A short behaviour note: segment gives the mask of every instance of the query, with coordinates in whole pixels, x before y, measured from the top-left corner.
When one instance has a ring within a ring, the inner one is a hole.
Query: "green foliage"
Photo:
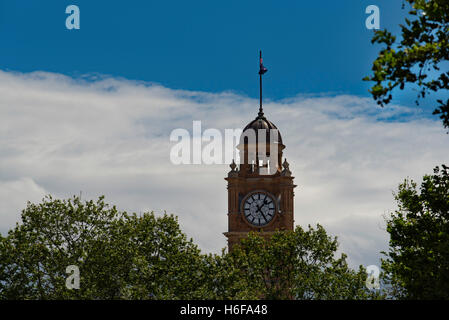
[[[401,24],[401,41],[397,42],[396,37],[387,30],[377,30],[371,42],[386,45],[380,52],[372,67],[373,75],[365,77],[364,80],[375,82],[370,92],[379,105],[383,106],[391,101],[393,89],[397,87],[402,90],[406,84],[414,84],[419,86],[417,105],[419,98],[425,98],[426,94],[449,89],[449,73],[446,68],[449,60],[449,2],[445,0],[406,0],[411,7],[409,12],[411,19],[405,19],[405,24]],[[440,104],[433,113],[439,115],[443,122],[444,127],[449,128],[449,98],[446,102],[440,99],[436,101]]]
[[[196,290],[202,286],[194,271],[201,260],[200,252],[191,241],[187,241],[185,235],[181,232],[176,218],[168,215],[157,217],[152,213],[146,213],[141,216],[129,215],[105,204],[102,196],[97,202],[90,201],[83,203],[77,198],[62,201],[53,199],[49,196],[37,205],[29,203],[22,215],[22,223],[11,230],[6,238],[1,238],[0,257],[0,298],[7,299],[106,299],[139,298],[164,299],[173,298],[195,298]],[[79,290],[68,290],[65,285],[66,274],[65,268],[70,265],[77,265],[80,270],[81,285]]]
[[[361,267],[358,272],[348,269],[344,254],[336,260],[337,241],[328,236],[321,226],[304,231],[299,227],[293,232],[276,232],[268,242],[254,233],[231,253],[223,251],[221,255],[203,254],[181,231],[176,217],[169,215],[155,216],[153,212],[139,215],[121,212],[105,203],[102,196],[96,201],[83,202],[77,197],[62,201],[48,196],[39,204],[28,204],[22,215],[22,221],[4,237],[0,237],[0,299],[261,299],[364,299],[378,297],[365,290],[366,273]],[[70,265],[77,265],[80,271],[80,289],[66,289],[66,267]]]
[[[348,268],[345,255],[335,258],[338,245],[336,238],[329,237],[322,226],[318,225],[316,230],[309,226],[309,230],[305,231],[298,225],[294,231],[276,232],[268,241],[254,232],[231,252],[229,257],[240,270],[242,278],[246,279],[246,283],[258,297],[269,299],[364,299],[381,298],[377,293],[368,291],[365,286],[366,272],[361,266],[357,272]]]
[[[386,280],[390,283],[392,288],[391,295],[404,299],[449,299],[449,168],[443,165],[442,169],[435,167],[433,175],[424,176],[419,193],[416,183],[411,180],[406,180],[400,186],[395,198],[398,202],[398,210],[391,214],[387,222],[387,230],[390,234],[390,248],[387,259],[382,261],[382,267],[385,271]]]

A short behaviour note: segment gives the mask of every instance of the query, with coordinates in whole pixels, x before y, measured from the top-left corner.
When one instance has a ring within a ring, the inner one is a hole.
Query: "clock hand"
[[[268,220],[265,215],[261,210],[261,209],[263,206],[264,205],[260,206],[261,207],[257,206],[258,208],[259,209],[255,212],[259,211],[265,220],[268,221]]]

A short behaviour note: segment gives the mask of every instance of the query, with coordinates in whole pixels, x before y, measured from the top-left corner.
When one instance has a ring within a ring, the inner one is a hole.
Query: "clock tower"
[[[258,116],[245,127],[240,138],[240,142],[238,146],[240,161],[239,166],[233,161],[230,166],[231,170],[226,178],[228,194],[228,231],[223,234],[227,237],[229,250],[243,238],[247,236],[249,231],[258,232],[267,239],[277,230],[293,230],[294,218],[293,200],[295,187],[288,162],[283,157],[284,144],[280,133],[276,126],[265,117],[262,106],[262,76],[267,70],[262,63],[262,58],[260,52],[260,103]]]

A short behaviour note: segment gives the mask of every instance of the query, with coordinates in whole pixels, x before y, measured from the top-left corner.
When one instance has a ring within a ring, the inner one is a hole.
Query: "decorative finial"
[[[264,115],[262,105],[262,75],[267,72],[267,67],[266,69],[263,65],[262,55],[262,53],[260,50],[260,67],[259,71],[260,81],[260,104],[258,116],[261,118]]]
[[[235,163],[234,159],[233,159],[231,164],[230,165],[231,170],[234,171],[235,171],[235,169],[237,166]]]
[[[289,164],[286,159],[285,157],[284,160],[284,161],[282,165],[284,169],[282,170],[281,175],[284,176],[291,176],[291,172],[289,168]]]
[[[228,177],[237,177],[238,175],[238,170],[236,170],[237,166],[235,163],[234,159],[233,159],[231,164],[230,165],[231,171],[228,172]]]

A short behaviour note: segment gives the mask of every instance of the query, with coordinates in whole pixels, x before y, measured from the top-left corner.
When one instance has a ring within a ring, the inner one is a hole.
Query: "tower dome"
[[[279,174],[282,170],[281,163],[284,146],[281,135],[277,127],[262,114],[264,113],[259,113],[258,117],[253,120],[244,128],[240,137],[239,145],[237,147],[240,153],[241,171],[253,174],[258,174],[260,167],[267,167],[269,162],[272,169],[270,170],[272,174]]]
[[[282,145],[282,138],[280,133],[278,129],[274,124],[261,114],[259,113],[258,117],[256,118],[252,121],[243,129],[243,133],[246,131],[251,129],[255,131],[256,139],[256,144],[259,140],[259,130],[265,130],[265,135],[266,143],[270,143],[270,130],[277,130],[277,137],[274,137],[274,143],[278,143]],[[241,141],[242,144],[245,141]],[[244,136],[246,135],[242,135],[242,137]]]

